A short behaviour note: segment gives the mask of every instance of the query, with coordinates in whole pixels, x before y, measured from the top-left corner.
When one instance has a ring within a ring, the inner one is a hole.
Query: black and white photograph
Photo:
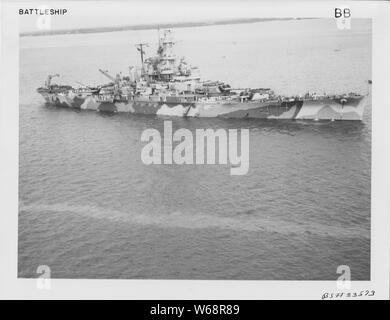
[[[341,291],[346,297],[377,298],[385,293],[369,284],[383,281],[376,274],[376,236],[383,233],[383,267],[388,267],[389,237],[375,226],[389,223],[383,213],[390,208],[374,196],[373,170],[381,171],[383,180],[390,170],[377,168],[372,161],[375,125],[374,115],[387,107],[388,102],[380,101],[385,78],[375,75],[373,68],[387,70],[375,50],[376,20],[385,22],[386,18],[363,1],[338,6],[321,4],[324,10],[301,10],[292,4],[277,8],[252,1],[229,1],[223,6],[218,1],[156,2],[93,1],[40,3],[32,1],[12,5],[17,27],[15,60],[19,68],[15,70],[17,111],[17,210],[11,214],[17,220],[15,262],[16,281],[33,280],[41,290],[58,280],[205,280],[262,282],[267,281],[303,281],[332,283],[331,289],[319,290],[315,299],[334,299]],[[383,159],[388,156],[388,149],[383,151]]]

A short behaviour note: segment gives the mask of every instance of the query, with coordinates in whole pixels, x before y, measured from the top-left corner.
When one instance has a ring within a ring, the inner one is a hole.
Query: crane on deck
[[[48,88],[49,89],[51,85],[51,80],[56,77],[57,77],[61,76],[58,74],[54,74],[52,75],[48,75],[47,79],[45,83],[46,88]]]
[[[98,70],[109,79],[114,82],[116,82],[116,81],[115,77],[114,77],[107,72],[109,71],[105,71],[101,69]]]

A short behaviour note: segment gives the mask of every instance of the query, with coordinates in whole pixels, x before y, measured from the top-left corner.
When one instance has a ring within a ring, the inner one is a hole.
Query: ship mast
[[[158,24],[157,28],[158,34],[158,46],[160,49],[161,44],[160,29]]]
[[[149,45],[146,43],[138,43],[140,44],[136,44],[137,49],[140,53],[141,59],[142,69],[144,66],[144,56],[145,50],[144,52],[144,47],[146,47]]]

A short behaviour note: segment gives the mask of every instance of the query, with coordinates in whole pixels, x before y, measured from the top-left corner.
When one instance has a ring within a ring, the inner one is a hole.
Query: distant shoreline
[[[141,30],[148,30],[160,28],[160,29],[175,28],[197,27],[200,26],[226,25],[237,24],[243,24],[260,22],[277,21],[299,20],[310,19],[316,19],[314,18],[243,18],[239,19],[230,19],[215,21],[191,22],[170,23],[152,24],[144,24],[121,26],[103,27],[81,28],[77,29],[61,30],[35,31],[31,32],[21,32],[20,37],[31,36],[61,35],[72,34],[84,34],[93,33],[114,32],[118,31]]]

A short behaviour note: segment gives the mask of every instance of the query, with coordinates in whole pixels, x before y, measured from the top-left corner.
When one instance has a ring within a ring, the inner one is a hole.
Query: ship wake
[[[221,229],[242,232],[259,232],[276,233],[290,235],[298,235],[332,237],[345,239],[352,238],[361,238],[370,239],[369,231],[362,226],[357,225],[353,226],[327,225],[311,222],[310,223],[300,222],[285,221],[277,217],[258,214],[230,216],[226,216],[204,213],[187,213],[180,211],[176,211],[165,214],[160,213],[156,214],[136,213],[123,211],[88,205],[73,205],[65,203],[50,204],[35,203],[31,204],[20,204],[19,209],[21,216],[25,213],[43,214],[80,215],[95,219],[103,219],[108,221],[164,228],[207,229]]]

